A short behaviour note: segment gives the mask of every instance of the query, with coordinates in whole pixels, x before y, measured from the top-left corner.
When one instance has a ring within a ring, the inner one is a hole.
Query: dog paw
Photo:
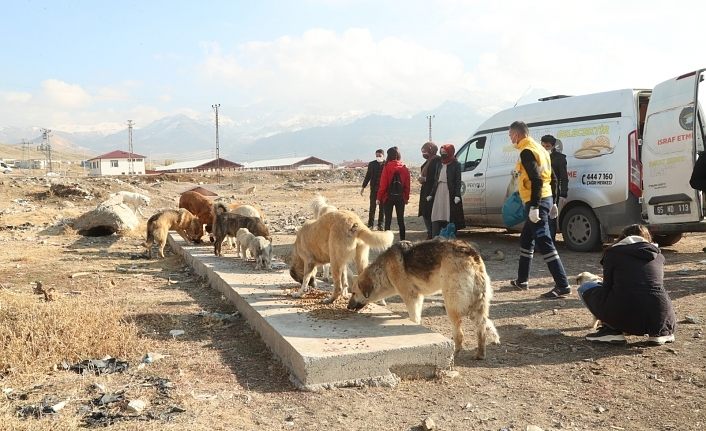
[[[301,298],[304,294],[306,292],[302,292],[301,290],[293,292],[291,294],[292,299],[293,298]]]
[[[334,302],[334,301],[338,298],[332,295],[331,295],[321,301],[322,304],[330,304]]]

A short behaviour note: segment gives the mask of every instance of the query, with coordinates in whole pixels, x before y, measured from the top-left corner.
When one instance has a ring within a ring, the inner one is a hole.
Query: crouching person
[[[601,263],[603,267],[603,283],[595,282],[588,282],[581,285],[578,290],[579,295],[591,313],[603,323],[597,332],[586,335],[587,340],[597,342],[626,343],[624,334],[641,336],[648,335],[648,344],[659,345],[673,342],[676,320],[671,301],[663,285],[664,257],[657,246],[651,242],[651,235],[645,226],[635,224],[626,227],[615,243],[605,250]]]

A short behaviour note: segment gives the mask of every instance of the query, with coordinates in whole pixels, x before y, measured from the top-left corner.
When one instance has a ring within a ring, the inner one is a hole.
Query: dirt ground
[[[124,181],[102,178],[51,178],[62,183],[78,183],[94,195],[91,199],[48,196],[49,180],[15,173],[0,177],[0,312],[20,300],[38,307],[81,307],[120,313],[121,319],[70,322],[85,334],[120,323],[136,328],[137,343],[58,358],[50,352],[32,352],[34,359],[26,364],[7,364],[5,348],[12,337],[33,336],[13,333],[0,340],[0,429],[66,430],[106,426],[110,429],[171,430],[335,429],[421,430],[427,418],[440,430],[525,430],[531,425],[544,429],[591,430],[706,430],[706,345],[702,336],[706,311],[706,234],[690,234],[677,244],[663,249],[667,261],[665,280],[679,320],[675,344],[648,348],[639,337],[631,337],[627,346],[593,345],[583,339],[593,321],[576,296],[555,301],[537,299],[552,283],[545,265],[538,258],[532,267],[532,289],[523,293],[507,287],[517,268],[519,235],[496,229],[474,229],[462,232],[460,238],[477,243],[485,256],[502,250],[506,258],[486,261],[495,292],[490,314],[501,336],[501,345],[489,347],[486,361],[474,360],[475,338],[470,336],[452,371],[430,380],[404,380],[393,388],[371,387],[338,389],[315,393],[297,391],[289,380],[288,373],[231,305],[190,271],[180,259],[168,251],[166,260],[141,259],[144,222],[138,231],[124,236],[82,237],[64,226],[73,218],[93,208],[111,192],[121,190],[139,191],[153,198],[146,217],[163,207],[175,207],[179,193],[199,184],[226,198],[260,205],[274,234],[275,254],[285,257],[294,239],[294,229],[310,216],[308,204],[316,191],[325,195],[333,205],[355,211],[367,220],[367,196],[358,196],[362,172],[240,173],[226,177],[217,185],[213,177],[181,176]],[[109,355],[130,363],[126,372],[98,375],[73,373],[62,366]],[[558,248],[568,273],[600,272],[599,253],[569,252],[559,239]],[[451,332],[440,298],[434,297],[425,302],[422,324],[450,337]],[[409,240],[423,239],[423,225],[416,216],[418,190],[414,190],[406,218]],[[27,407],[42,403],[67,402],[58,413],[34,414]],[[55,289],[52,303],[32,291],[34,281]],[[147,408],[140,414],[127,412],[127,400],[145,400]],[[121,400],[102,407],[98,401],[104,393],[120,395]],[[397,297],[387,301],[390,309],[406,316],[406,310]],[[148,351],[166,356],[140,367],[140,361]],[[174,328],[186,331],[182,336],[169,335]],[[257,187],[252,194],[243,194],[252,184]],[[71,353],[71,338],[62,342]]]

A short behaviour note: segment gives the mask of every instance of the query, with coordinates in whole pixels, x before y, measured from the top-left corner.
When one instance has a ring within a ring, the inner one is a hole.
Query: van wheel
[[[599,222],[592,210],[583,206],[576,206],[569,209],[563,218],[562,231],[563,238],[568,248],[574,251],[585,252],[596,250],[601,246],[601,235]]]
[[[653,241],[657,243],[660,247],[664,247],[673,245],[680,241],[682,237],[682,233],[673,233],[671,234],[664,234],[652,235]]]

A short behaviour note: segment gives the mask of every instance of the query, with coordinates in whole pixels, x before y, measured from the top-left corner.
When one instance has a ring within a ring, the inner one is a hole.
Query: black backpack
[[[393,176],[392,180],[388,189],[388,197],[392,199],[401,199],[403,194],[403,187],[398,171]]]

